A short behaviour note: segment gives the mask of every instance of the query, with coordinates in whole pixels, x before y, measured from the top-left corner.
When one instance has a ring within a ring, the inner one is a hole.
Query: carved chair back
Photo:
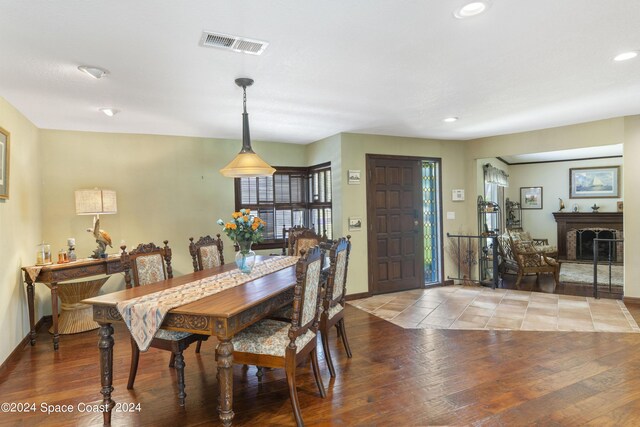
[[[316,233],[314,229],[300,226],[290,228],[285,239],[287,249],[286,254],[290,256],[300,256],[302,250],[306,251],[324,242],[326,239]]]
[[[325,296],[325,311],[339,304],[344,305],[344,301],[346,293],[346,284],[348,265],[348,260],[351,248],[350,235],[345,238],[343,237],[333,243],[329,252],[330,265],[327,280],[327,286]]]
[[[304,334],[310,329],[315,332],[317,331],[321,304],[321,288],[320,279],[324,253],[319,246],[315,246],[308,251],[303,251],[299,260],[296,265],[296,274],[297,282],[294,289],[294,297],[291,323],[291,327],[289,331],[289,338],[293,344],[297,337]]]
[[[133,286],[141,286],[174,277],[173,276],[171,262],[172,252],[168,245],[168,240],[164,240],[164,247],[158,247],[154,243],[140,244],[130,252],[126,253],[126,246],[122,245],[121,262],[125,275],[125,281],[127,289]]]
[[[223,244],[219,234],[217,234],[215,239],[208,235],[203,237],[200,237],[198,241],[194,243],[194,238],[190,237],[189,251],[191,255],[193,264],[194,272],[219,266],[224,265]]]

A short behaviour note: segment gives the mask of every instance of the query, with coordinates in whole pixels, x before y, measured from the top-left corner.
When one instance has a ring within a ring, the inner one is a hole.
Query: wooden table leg
[[[105,409],[103,413],[103,425],[111,425],[111,410],[115,406],[115,402],[111,399],[113,375],[113,349],[114,343],[113,334],[114,330],[111,323],[100,323],[98,347],[100,352],[100,363],[101,393],[103,396],[103,408]]]
[[[53,344],[54,350],[58,350],[59,346],[58,317],[58,286],[56,282],[50,283],[51,293],[52,312],[53,330]]]
[[[233,345],[229,338],[222,339],[218,337],[219,343],[216,349],[216,355],[218,363],[219,399],[219,407],[218,405],[219,416],[224,426],[231,426],[234,413],[232,408],[233,392]]]
[[[27,293],[28,305],[30,328],[30,343],[33,347],[36,343],[35,319],[34,310],[34,284],[25,272],[25,279],[27,286]]]

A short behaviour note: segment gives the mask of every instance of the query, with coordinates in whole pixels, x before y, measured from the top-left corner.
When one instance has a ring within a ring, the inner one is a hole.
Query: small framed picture
[[[360,170],[348,170],[348,184],[360,184]]]
[[[361,217],[350,217],[349,220],[349,231],[357,231],[361,230],[362,226],[362,221]]]
[[[543,209],[543,187],[520,187],[520,203],[521,209]]]

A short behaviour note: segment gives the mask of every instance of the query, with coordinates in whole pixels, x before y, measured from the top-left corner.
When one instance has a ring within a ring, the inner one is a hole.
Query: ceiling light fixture
[[[110,117],[112,117],[120,111],[112,108],[100,108],[99,111]]]
[[[450,123],[455,122],[460,118],[456,117],[448,117],[444,119],[443,118],[443,122]]]
[[[454,16],[459,19],[467,18],[478,15],[484,12],[489,8],[490,4],[491,3],[488,0],[476,1],[469,2],[454,11]]]
[[[627,51],[629,52],[624,52],[619,54],[614,57],[614,61],[625,61],[637,57],[639,52],[637,51]]]
[[[110,73],[108,71],[99,67],[82,65],[84,66],[79,66],[78,69],[79,70],[96,79],[99,79]]]
[[[234,83],[243,89],[243,114],[242,149],[235,158],[219,171],[223,176],[235,178],[249,177],[272,176],[275,171],[272,167],[263,160],[252,150],[250,138],[248,115],[246,107],[246,87],[251,86],[254,81],[249,78],[237,78]]]

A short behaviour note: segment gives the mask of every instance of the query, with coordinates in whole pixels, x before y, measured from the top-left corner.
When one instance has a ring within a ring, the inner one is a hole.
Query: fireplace
[[[613,229],[580,229],[575,231],[575,260],[593,260],[594,254],[594,239],[617,239],[617,230]],[[599,261],[608,261],[611,255],[611,260],[616,261],[616,243],[609,244],[609,242],[598,242],[597,255]]]
[[[584,213],[580,212],[553,212],[557,225],[557,236],[558,258],[562,260],[593,260],[593,238],[610,238],[623,239],[623,212]],[[622,263],[624,258],[623,242],[616,242],[612,247],[612,261]],[[599,249],[600,259],[606,260],[608,253],[608,243],[602,241]]]

